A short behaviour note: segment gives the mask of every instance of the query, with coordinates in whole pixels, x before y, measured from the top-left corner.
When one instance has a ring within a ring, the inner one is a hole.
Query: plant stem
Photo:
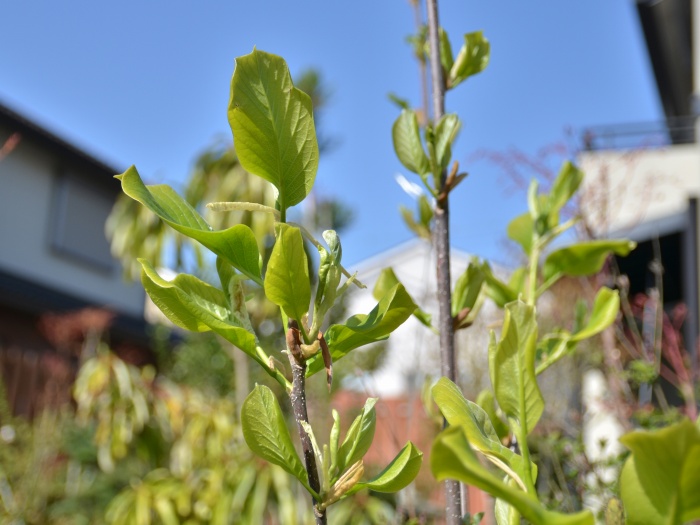
[[[297,425],[310,486],[315,492],[320,494],[321,490],[315,456],[311,440],[300,422],[309,423],[308,419],[305,390],[306,361],[300,356],[296,356],[290,350],[289,357],[292,370],[292,390],[290,394],[290,398],[293,410],[295,420]],[[319,511],[315,505],[321,502],[314,499],[314,512],[316,525],[327,525],[326,509]]]
[[[453,322],[451,311],[450,243],[449,226],[449,200],[447,190],[444,199],[438,199],[435,211],[435,247],[437,259],[437,275],[441,363],[441,374],[456,383],[456,366]],[[427,0],[428,36],[429,40],[433,111],[433,121],[437,123],[444,114],[445,85],[443,79],[439,41],[439,25],[437,0]],[[460,484],[454,480],[446,480],[445,484],[446,498],[446,525],[459,525],[462,521],[462,508]],[[440,184],[438,190],[445,189],[446,169],[440,175]]]

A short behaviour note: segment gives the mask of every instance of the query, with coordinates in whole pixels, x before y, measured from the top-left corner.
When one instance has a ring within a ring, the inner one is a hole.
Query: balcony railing
[[[675,117],[664,121],[590,127],[581,132],[581,144],[583,150],[592,151],[610,149],[622,149],[653,148],[681,144],[695,143],[695,135],[696,117],[691,116]]]

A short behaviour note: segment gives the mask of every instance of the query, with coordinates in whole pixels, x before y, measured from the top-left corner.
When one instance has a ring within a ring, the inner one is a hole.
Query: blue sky
[[[231,139],[225,112],[235,57],[251,52],[253,46],[285,57],[293,74],[309,67],[319,68],[333,94],[323,120],[324,131],[338,140],[340,146],[322,158],[316,184],[320,193],[340,197],[356,214],[355,226],[342,237],[347,262],[355,262],[412,238],[398,215],[398,205],[414,205],[393,179],[395,174],[404,171],[392,152],[390,128],[399,111],[386,98],[390,91],[419,104],[418,72],[404,37],[414,30],[413,12],[407,0],[339,2],[334,0],[229,2],[170,0],[105,2],[36,0],[3,3],[0,42],[0,100],[121,170],[134,163],[147,181],[177,184],[185,178],[197,153],[220,138]],[[464,125],[453,154],[471,174],[452,196],[452,235],[456,248],[508,263],[502,240],[508,220],[526,207],[524,194],[507,191],[508,180],[494,163],[474,160],[477,150],[506,151],[514,147],[533,154],[546,145],[564,140],[568,129],[578,133],[587,126],[662,119],[662,115],[633,0],[541,0],[537,2],[441,0],[440,19],[457,49],[465,32],[482,29],[491,42],[491,62],[487,70],[448,95],[447,110],[461,115]]]

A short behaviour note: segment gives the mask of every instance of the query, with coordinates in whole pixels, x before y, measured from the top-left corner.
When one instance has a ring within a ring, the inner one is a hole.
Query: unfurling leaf
[[[276,241],[268,263],[264,284],[265,294],[273,303],[281,307],[287,316],[300,322],[304,316],[308,312],[311,295],[308,268],[308,262],[303,243],[303,239],[299,229],[280,222],[278,226]]]
[[[369,449],[373,440],[376,424],[376,414],[374,408],[377,398],[368,398],[361,412],[352,423],[338,451],[337,464],[338,472],[342,473],[347,468],[363,458],[366,453]]]
[[[350,493],[354,493],[360,490],[367,489],[377,492],[393,493],[403,489],[413,481],[418,474],[422,465],[423,453],[415,447],[415,445],[409,441],[386,468],[376,476],[369,481],[357,483]]]
[[[549,254],[544,263],[543,275],[546,282],[561,275],[576,276],[585,276],[594,274],[600,271],[608,257],[612,253],[622,256],[628,255],[636,246],[635,242],[627,240],[596,240],[578,243],[574,245],[558,249]]]
[[[393,288],[400,283],[392,268],[384,268],[381,272],[378,278],[373,289],[373,295],[375,299],[380,300]],[[431,315],[417,307],[413,314],[420,322],[426,326],[431,328]]]

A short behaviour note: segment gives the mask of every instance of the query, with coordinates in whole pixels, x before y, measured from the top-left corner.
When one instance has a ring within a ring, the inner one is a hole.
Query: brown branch
[[[306,468],[309,480],[309,484],[313,490],[320,494],[321,489],[313,446],[309,436],[301,423],[309,424],[307,409],[305,387],[306,361],[301,350],[301,341],[297,321],[290,319],[288,323],[288,329],[286,337],[292,371],[292,389],[290,396],[295,420],[297,424]],[[316,525],[327,525],[326,509],[320,510],[316,506],[322,502],[314,498],[314,512]]]

